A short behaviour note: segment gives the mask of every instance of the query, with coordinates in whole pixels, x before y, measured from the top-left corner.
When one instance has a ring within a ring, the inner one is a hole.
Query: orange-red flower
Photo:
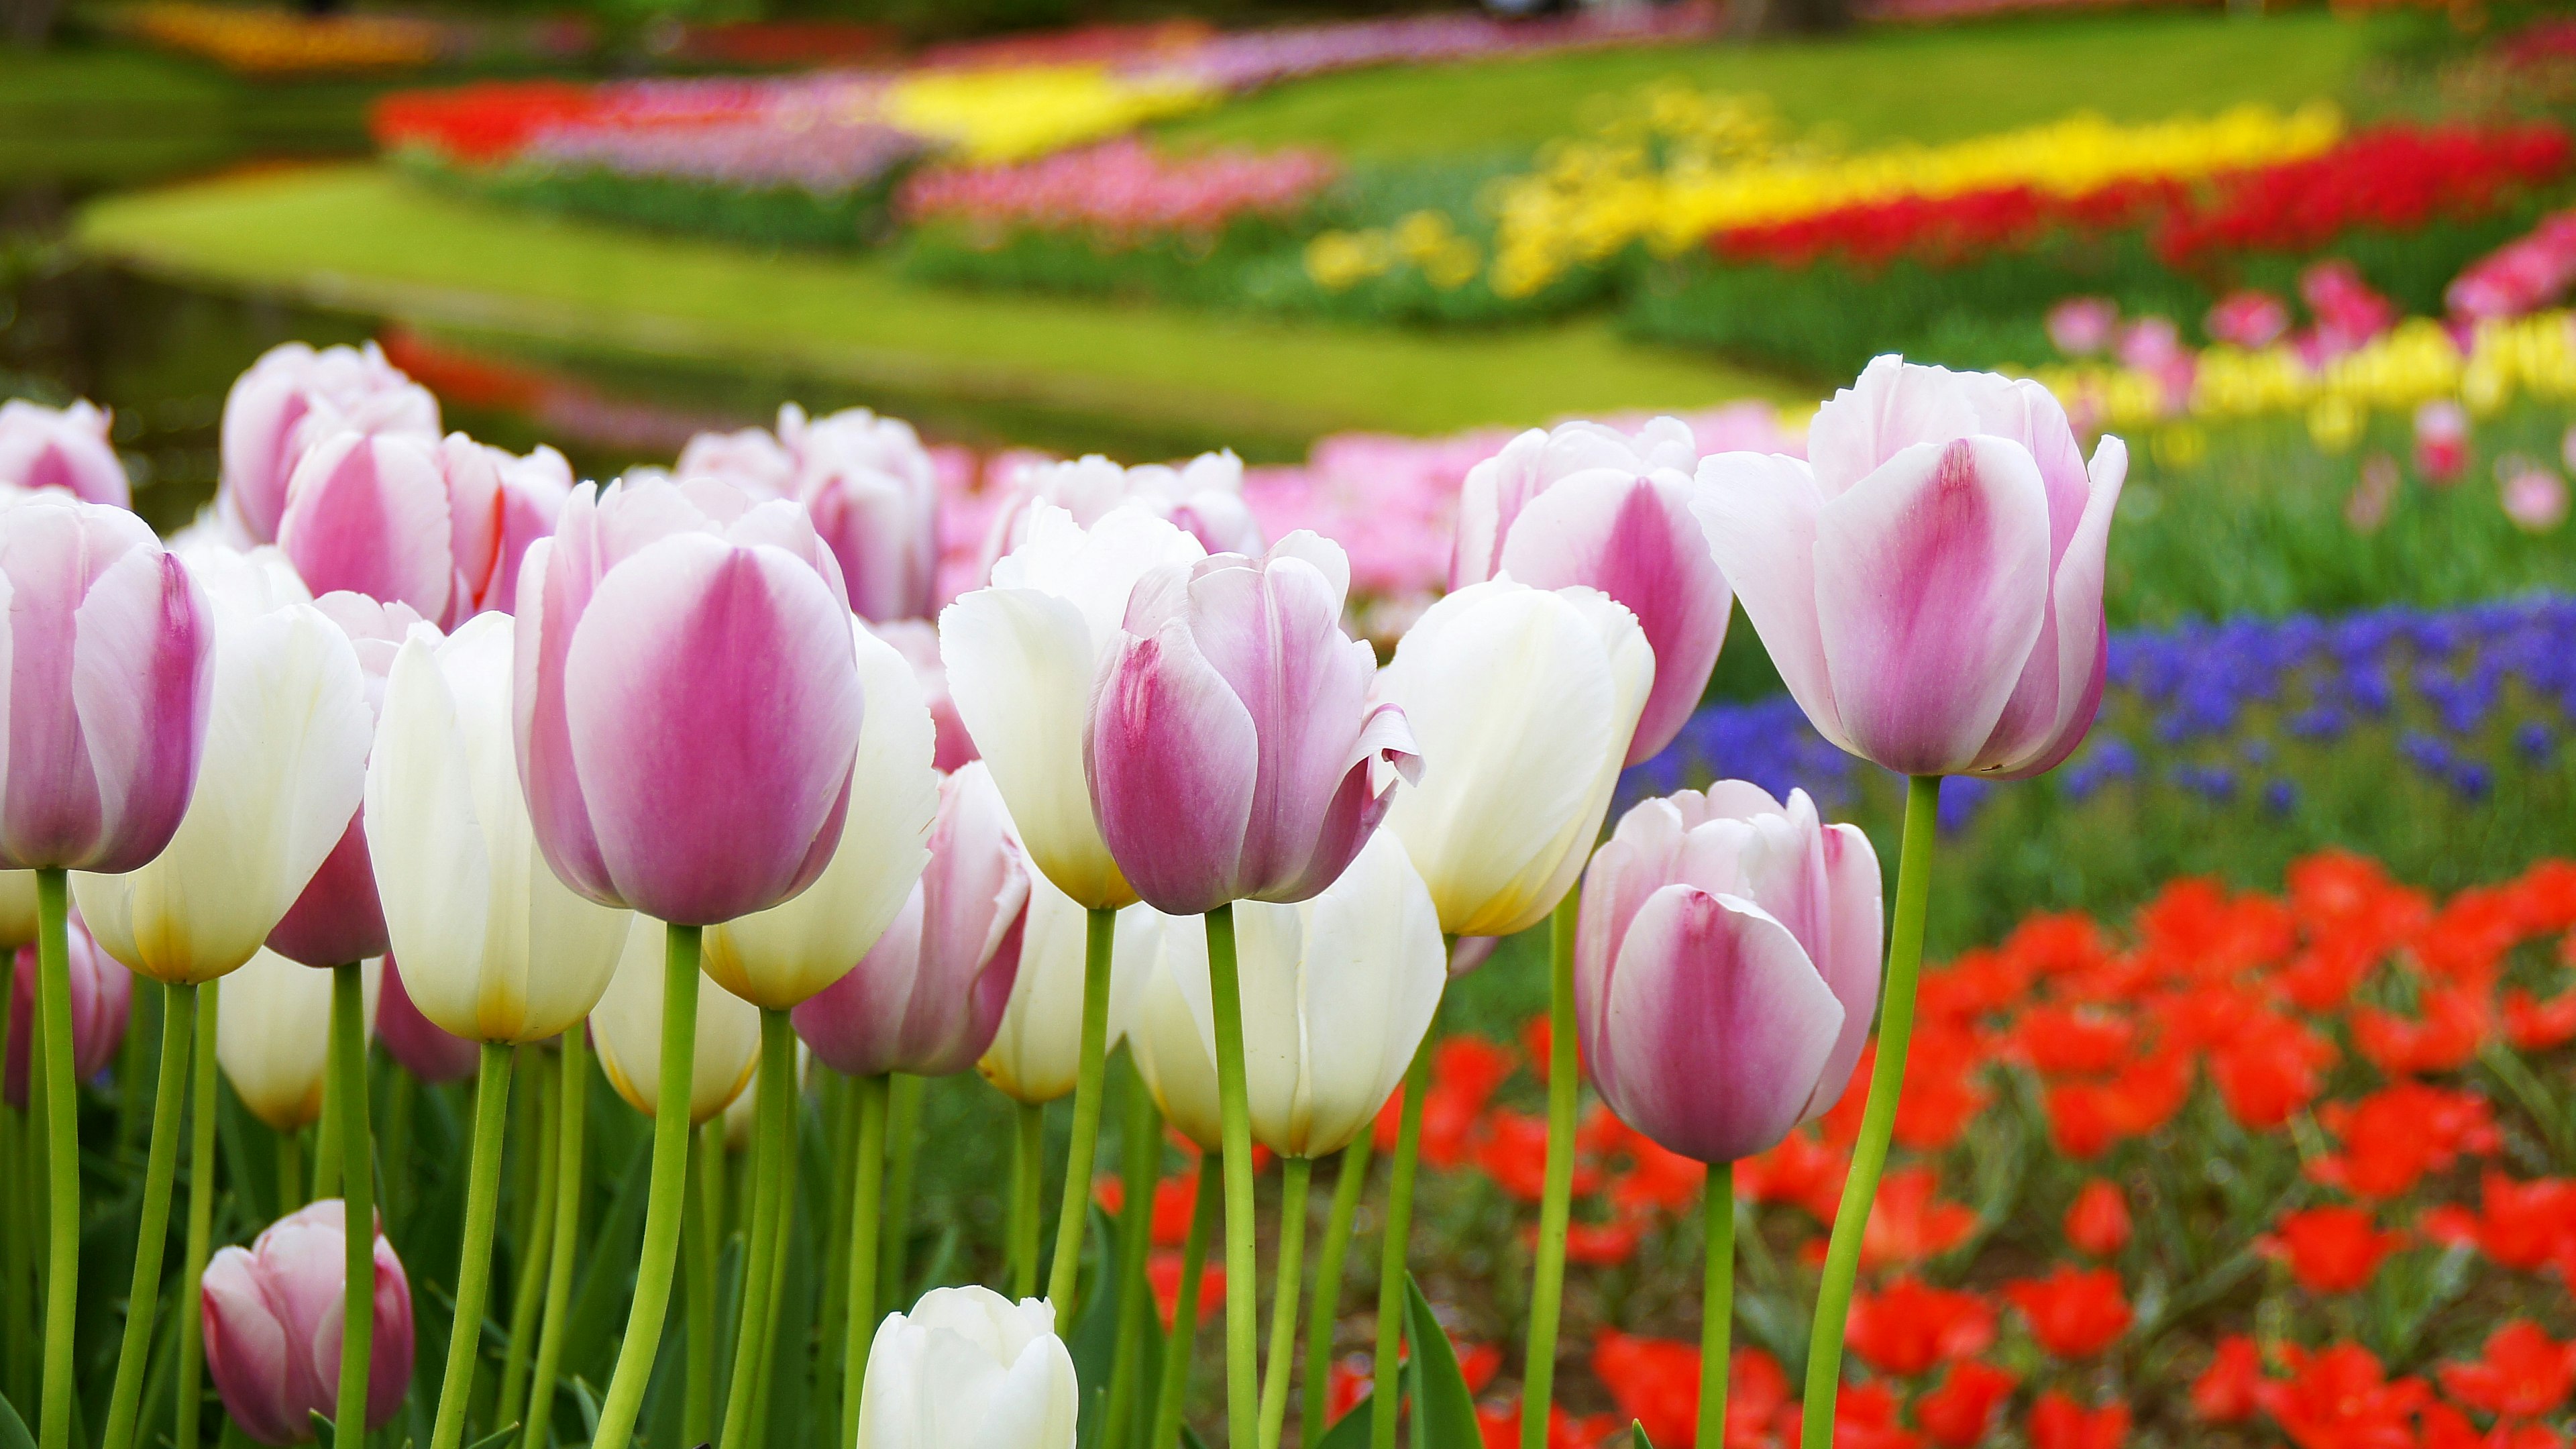
[[[1965,1241],[1975,1226],[1976,1214],[1965,1206],[1936,1198],[1937,1180],[1932,1168],[1915,1166],[1884,1173],[1862,1238],[1861,1260],[1865,1267],[1908,1265],[1945,1253]]]
[[[2292,1343],[2282,1349],[2290,1378],[2262,1382],[2256,1389],[2257,1402],[2299,1449],[2415,1449],[2407,1421],[2430,1397],[2422,1382],[2413,1378],[2386,1379],[2381,1362],[2363,1346],[2345,1343],[2311,1353]]]
[[[1952,1364],[1940,1385],[1916,1398],[1913,1408],[1914,1421],[1939,1449],[1970,1449],[1984,1440],[1993,1426],[1997,1409],[2018,1387],[2018,1380],[2009,1373],[1973,1358]]]
[[[1969,1358],[1984,1351],[1995,1339],[1994,1309],[1978,1294],[1932,1288],[1910,1276],[1901,1276],[1878,1293],[1856,1293],[1848,1312],[1845,1340],[1852,1353],[1878,1372],[1900,1376],[1920,1375],[1943,1361]]]
[[[2329,1104],[2318,1114],[2323,1125],[2342,1140],[2344,1150],[2312,1164],[2310,1175],[2360,1197],[2381,1199],[2404,1195],[2428,1172],[2449,1169],[2463,1153],[2485,1154],[2501,1144],[2489,1104],[2474,1093],[2438,1089],[2411,1081],[2402,1081],[2351,1104]]]
[[[2096,1257],[2111,1257],[2127,1245],[2132,1233],[2132,1220],[2125,1197],[2114,1183],[2100,1177],[2087,1181],[2064,1217],[2063,1228],[2070,1244],[2081,1252]]]
[[[2121,1449],[2130,1427],[2130,1413],[2126,1405],[2116,1402],[2089,1411],[2061,1391],[2043,1393],[2033,1405],[2026,1425],[2031,1449]]]
[[[2247,1129],[2266,1130],[2280,1126],[2295,1112],[2309,1105],[2321,1090],[2323,1069],[2335,1060],[2335,1049],[2308,1026],[2274,1013],[2260,1012],[2239,1018],[2228,1040],[2214,1047],[2210,1057],[2211,1074],[2231,1115]]]
[[[2519,1319],[2496,1330],[2487,1340],[2481,1360],[2443,1364],[2437,1371],[2443,1390],[2458,1403],[2498,1417],[2529,1418],[2551,1414],[2563,1404],[2576,1383],[2576,1345],[2553,1341],[2536,1323]]]
[[[2034,1338],[2046,1352],[2063,1359],[2080,1360],[2099,1354],[2126,1332],[2133,1317],[2118,1274],[2110,1269],[2080,1270],[2062,1264],[2046,1278],[2018,1280],[2004,1284],[2001,1292],[2024,1313]]]
[[[2361,1288],[2371,1281],[2385,1257],[2405,1242],[2404,1233],[2379,1230],[2368,1210],[2345,1206],[2326,1206],[2282,1214],[2266,1247],[2286,1260],[2298,1284],[2313,1293],[2344,1293]]]
[[[2194,1415],[2205,1423],[2234,1424],[2250,1420],[2258,1409],[2257,1392],[2264,1381],[2262,1356],[2254,1340],[2244,1334],[2227,1334],[2218,1341],[2211,1363],[2194,1381],[2190,1393]]]
[[[2501,1266],[2528,1272],[2576,1253],[2576,1179],[2542,1178],[2519,1183],[2492,1168],[2482,1175],[2482,1205],[2478,1214],[2452,1207],[2425,1214],[2426,1235],[2443,1242],[2475,1241],[2481,1252]]]
[[[1694,1344],[1603,1331],[1595,1340],[1590,1365],[1623,1418],[1642,1424],[1656,1445],[1689,1444],[1695,1431],[1699,1394],[1699,1348]],[[1744,1351],[1738,1351],[1735,1373],[1740,1376]],[[1730,1421],[1738,1406],[1730,1395]]]

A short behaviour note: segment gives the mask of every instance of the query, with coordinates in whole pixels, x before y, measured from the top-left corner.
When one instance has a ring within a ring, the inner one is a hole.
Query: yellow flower
[[[1219,99],[1219,92],[1203,82],[1163,76],[1140,80],[1121,77],[1098,65],[1054,65],[971,71],[910,72],[890,85],[884,105],[888,119],[905,130],[947,141],[968,161],[985,162],[1020,160],[1125,132],[1145,123],[1207,107]]]

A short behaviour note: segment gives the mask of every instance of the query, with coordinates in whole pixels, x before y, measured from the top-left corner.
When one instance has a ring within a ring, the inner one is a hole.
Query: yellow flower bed
[[[2520,395],[2547,400],[2576,400],[2576,314],[2562,310],[2480,325],[2465,355],[2442,325],[2426,318],[2412,319],[2355,352],[2312,370],[2287,346],[2255,350],[2215,347],[2200,353],[2187,416],[2204,421],[2303,414],[2315,442],[2333,452],[2352,445],[2372,410],[2411,410],[2428,401],[2456,399],[2476,415],[2491,415]],[[2150,375],[2115,366],[2092,364],[2030,370],[2073,410],[2112,430],[2149,427],[2168,419],[2162,387]]]
[[[1097,65],[1062,65],[909,74],[893,83],[885,99],[886,119],[903,129],[945,141],[971,162],[1001,162],[1025,159],[1126,132],[1152,121],[1204,108],[1220,99],[1220,92],[1204,83],[1167,77],[1139,80],[1122,78]]]
[[[206,57],[231,70],[256,74],[408,68],[428,65],[440,56],[444,31],[433,22],[398,17],[354,15],[308,16],[281,9],[257,9],[190,3],[186,0],[154,0],[131,11],[126,22],[136,34],[155,43]]]

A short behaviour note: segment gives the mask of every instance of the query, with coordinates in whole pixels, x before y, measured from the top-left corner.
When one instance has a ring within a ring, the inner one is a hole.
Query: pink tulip
[[[247,1250],[229,1246],[216,1253],[203,1272],[203,1330],[207,1367],[230,1417],[251,1439],[282,1446],[312,1439],[311,1415],[335,1413],[344,1312],[345,1214],[342,1201],[328,1198],[311,1204],[267,1227]],[[366,1428],[380,1429],[397,1414],[409,1390],[414,1348],[412,1303],[405,1269],[379,1227],[374,1238],[374,1316]]]
[[[342,431],[306,451],[290,481],[277,539],[298,572],[316,592],[347,590],[406,605],[449,630],[476,613],[509,605],[525,550],[551,529],[571,486],[570,465],[550,447],[521,458],[454,433],[442,441],[409,435]]]
[[[2239,289],[2220,299],[2209,311],[2204,321],[2204,329],[2213,340],[2248,350],[2270,346],[2288,332],[2292,320],[2287,304],[2273,294],[2255,289]]]
[[[849,611],[839,569],[798,504],[758,501],[722,483],[649,481],[577,488],[555,534],[530,550],[518,593],[514,696],[519,771],[538,842],[555,873],[580,894],[678,924],[718,924],[799,894],[827,865],[842,833],[863,708]]]
[[[841,567],[854,612],[871,621],[926,618],[936,610],[939,492],[932,459],[909,424],[854,408],[807,423],[798,412],[790,444],[798,459],[796,491]],[[789,433],[789,417],[781,416],[782,433]]]
[[[895,648],[912,667],[930,709],[937,735],[933,767],[944,775],[952,773],[978,757],[979,753],[949,690],[946,668],[940,654],[937,627],[927,621],[904,619],[871,625],[872,632]]]
[[[28,490],[57,489],[89,502],[129,507],[131,490],[124,468],[109,439],[110,415],[83,399],[58,410],[21,399],[0,403],[0,484]]]
[[[851,971],[793,1010],[794,1028],[824,1063],[851,1076],[871,1076],[893,1071],[933,1077],[964,1071],[986,1052],[1000,1025],[1018,971],[1030,892],[1030,870],[998,790],[984,766],[974,762],[942,782],[940,804],[929,843],[931,861],[895,922]]]
[[[436,399],[388,363],[372,341],[360,349],[338,346],[317,351],[300,342],[289,342],[266,352],[234,382],[226,400],[221,429],[221,491],[225,506],[255,542],[274,541],[286,505],[289,480],[305,451],[336,432],[398,433],[434,442],[440,427]]]
[[[2553,469],[2526,461],[2524,465],[2508,472],[2499,485],[2502,510],[2519,529],[2535,534],[2553,531],[2565,521],[2570,511],[2568,483]]]
[[[269,948],[304,965],[327,968],[387,954],[390,944],[364,831],[364,812],[361,804],[330,853],[266,940]],[[350,638],[362,671],[370,710],[380,718],[387,679],[400,644],[422,617],[405,603],[382,603],[361,594],[344,591],[321,595],[315,606]]]
[[[1196,914],[1237,899],[1295,902],[1311,898],[1340,876],[1389,805],[1397,777],[1418,778],[1419,760],[1401,709],[1368,701],[1376,665],[1371,647],[1344,634],[1339,624],[1348,578],[1345,555],[1331,542],[1300,531],[1258,559],[1221,553],[1188,565],[1161,565],[1140,578],[1127,605],[1124,640],[1104,655],[1084,749],[1095,816],[1107,848],[1141,899],[1167,914]]]
[[[2457,481],[2467,468],[2470,426],[2467,412],[2457,401],[2438,399],[2421,404],[2414,417],[2414,456],[2417,470],[2432,484],[2447,484]]]
[[[433,1084],[464,1080],[475,1075],[479,1062],[479,1042],[449,1034],[423,1016],[404,987],[395,957],[387,953],[375,1020],[376,1035],[391,1057],[422,1083]]]
[[[1524,433],[1469,472],[1462,492],[1449,587],[1452,591],[1503,574],[1540,589],[1587,586],[1605,593],[1635,614],[1656,661],[1655,682],[1626,754],[1629,764],[1651,757],[1669,744],[1698,705],[1724,639],[1733,599],[1690,504],[1698,453],[1689,428],[1676,418],[1651,421],[1633,436],[1597,424],[1578,422]]]
[[[1012,497],[995,517],[985,547],[981,576],[989,577],[993,562],[1026,542],[1035,504],[1047,503],[1066,509],[1085,530],[1117,506],[1140,506],[1194,536],[1209,553],[1255,554],[1264,547],[1262,528],[1244,499],[1244,470],[1237,456],[1229,451],[1201,455],[1178,467],[1157,464],[1123,467],[1096,453],[1071,462],[1026,462],[1009,471],[1006,482]]]
[[[2083,739],[2098,709],[2108,657],[2101,596],[2108,532],[2127,466],[2125,444],[2105,436],[2088,468],[2059,404],[2039,383],[1911,365],[1889,355],[1819,410],[1809,430],[1809,463],[1777,455],[1725,454],[1702,462],[1697,510],[1724,569],[1789,689],[1820,733],[1843,749],[1905,774],[2025,777],[2054,767]]]
[[[127,510],[48,493],[0,509],[0,584],[5,584],[7,637],[0,680],[0,718],[5,718],[5,775],[0,775],[0,868],[64,867],[107,874],[133,871],[158,856],[174,834],[193,792],[208,725],[213,677],[213,625],[205,597],[179,560],[163,550],[147,525]]]
[[[2044,326],[2052,344],[2062,353],[2070,357],[2081,357],[2100,353],[2110,347],[2118,327],[2118,305],[2113,299],[2099,296],[2079,296],[2065,299],[2052,306],[2045,315]]]
[[[123,1041],[130,1016],[132,977],[128,970],[97,947],[76,910],[68,919],[67,941],[75,1080],[89,1080],[109,1065]],[[37,947],[31,944],[17,948],[11,992],[12,1001],[4,1064],[0,1070],[0,1094],[11,1108],[23,1109],[27,1105],[31,1026],[36,1019]]]
[[[1878,988],[1882,920],[1879,864],[1865,835],[1854,825],[1824,826],[1804,792],[1793,792],[1786,806],[1745,781],[1727,781],[1635,806],[1593,858],[1584,886],[1576,946],[1575,1003],[1583,1057],[1593,1082],[1620,1119],[1670,1150],[1712,1164],[1764,1151],[1839,1101],[1867,1040]]]

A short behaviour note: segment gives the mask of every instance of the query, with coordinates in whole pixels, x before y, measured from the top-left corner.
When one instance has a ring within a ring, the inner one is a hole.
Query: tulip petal
[[[1542,589],[1585,584],[1602,591],[1634,613],[1655,655],[1656,680],[1625,758],[1632,765],[1669,745],[1698,704],[1722,645],[1732,606],[1732,593],[1690,505],[1694,487],[1678,472],[1639,476],[1625,469],[1580,472],[1556,483],[1524,508],[1502,551],[1501,566],[1511,577]]]
[[[1303,1057],[1291,1133],[1258,1138],[1275,1150],[1315,1158],[1338,1151],[1370,1126],[1402,1077],[1430,1025],[1447,980],[1447,958],[1430,893],[1393,836],[1379,833],[1333,886],[1298,910],[1304,918],[1295,999],[1285,1020],[1298,1026]],[[1247,1028],[1256,1019],[1247,980]]]
[[[90,760],[108,764],[95,770],[100,816],[100,851],[65,864],[105,872],[131,871],[160,853],[176,829],[192,796],[210,717],[214,671],[213,626],[207,602],[178,559],[157,549],[129,549],[103,572],[75,613],[70,695]]]
[[[1670,1150],[1709,1163],[1740,1159],[1774,1146],[1799,1121],[1842,1026],[1844,1010],[1786,928],[1748,901],[1675,885],[1658,891],[1637,914],[1624,941],[1606,993],[1604,1021],[1595,1030],[1596,1078],[1620,1119]]]
[[[1976,437],[1911,447],[1824,507],[1818,518],[1815,547],[1816,615],[1840,722],[1854,752],[1894,770],[1915,775],[1954,773],[1971,765],[2002,712],[2040,633],[2048,598],[2047,509],[2041,480],[2025,449],[1998,439]]]
[[[288,483],[286,506],[278,524],[278,543],[315,594],[346,590],[409,605],[427,619],[447,618],[456,574],[449,488],[428,443],[409,436],[370,436],[352,432],[339,434],[306,453]]]
[[[366,772],[366,828],[379,879],[395,883],[393,891],[380,891],[390,939],[400,960],[406,993],[422,1016],[451,1035],[474,1040],[504,1039],[525,998],[521,973],[509,969],[509,954],[490,949],[495,865],[480,818],[464,714],[431,640],[417,635],[402,644],[388,678],[378,738]],[[490,629],[471,625],[447,646],[468,649]],[[411,882],[437,882],[447,889],[406,889]]]
[[[779,550],[733,547],[707,534],[685,532],[649,545],[608,572],[575,626],[564,664],[564,708],[574,763],[608,873],[628,903],[663,920],[708,925],[766,907],[800,890],[836,841],[822,838],[844,807],[863,711],[847,612],[809,565]]]
[[[1833,824],[1823,830],[1824,875],[1829,902],[1825,942],[1813,961],[1845,1013],[1832,1050],[1822,1069],[1801,1120],[1821,1115],[1839,1102],[1867,1042],[1875,1014],[1882,973],[1884,916],[1882,868],[1865,833],[1851,824]]]
[[[1992,374],[1955,373],[1941,368],[1906,364],[1899,354],[1883,354],[1873,359],[1850,388],[1840,389],[1819,408],[1808,429],[1808,457],[1822,498],[1836,498],[1915,444],[1995,431],[1984,422],[1978,402],[1979,380]]]
[[[2107,640],[2102,605],[2108,534],[2126,472],[2126,445],[2117,437],[2104,437],[2092,463],[2093,488],[2074,530],[2055,558],[2050,603],[2044,627],[2014,695],[1981,755],[1981,763],[2002,778],[2022,778],[2055,768],[2081,742],[2096,714],[2107,673]]]
[[[293,1406],[283,1401],[289,1351],[284,1328],[268,1300],[249,1251],[228,1245],[210,1258],[202,1278],[202,1319],[207,1365],[229,1416],[248,1436],[268,1445],[287,1445],[304,1438],[310,1430]]]
[[[1142,899],[1170,915],[1196,914],[1228,903],[1256,794],[1261,738],[1251,713],[1199,648],[1190,628],[1176,620],[1149,638],[1129,638],[1105,663],[1084,752],[1101,837]]]
[[[571,646],[572,627],[596,585],[596,510],[590,505],[595,484],[578,489],[563,515],[563,531],[530,546],[516,599],[513,697],[516,747],[523,790],[537,839],[551,868],[567,885],[594,902],[621,905],[580,789],[565,706],[565,660]]]
[[[1696,478],[1701,486],[1691,503],[1723,577],[1729,582],[1788,690],[1820,734],[1841,749],[1855,750],[1842,724],[1818,615],[1818,563],[1816,547],[1824,496],[1806,462],[1784,456],[1737,452],[1703,459]]]

